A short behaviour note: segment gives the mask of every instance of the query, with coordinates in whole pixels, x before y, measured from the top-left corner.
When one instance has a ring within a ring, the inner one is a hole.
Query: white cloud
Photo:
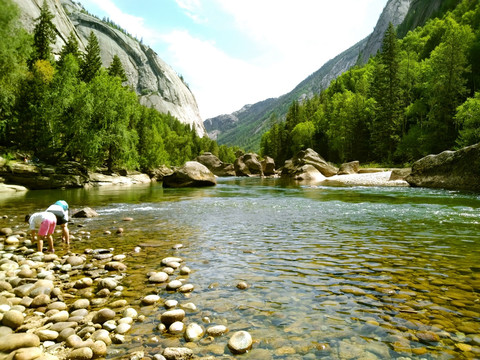
[[[143,42],[152,46],[158,39],[158,35],[155,30],[144,25],[145,21],[143,17],[133,16],[125,13],[116,6],[113,0],[82,0],[83,5],[87,8],[89,4],[99,8],[99,9],[107,14],[110,19],[118,25],[125,29],[132,35],[139,39],[143,39]]]
[[[175,0],[175,1],[180,8],[184,10],[186,15],[188,16],[197,23],[202,23],[206,22],[206,20],[201,14],[202,8],[201,1],[199,0]]]

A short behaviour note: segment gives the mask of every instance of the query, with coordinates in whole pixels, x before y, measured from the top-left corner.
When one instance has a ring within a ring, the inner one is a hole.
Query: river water
[[[134,351],[151,357],[167,346],[186,346],[182,337],[164,335],[156,328],[164,308],[160,305],[140,307],[140,299],[147,294],[158,294],[162,298],[194,303],[198,310],[187,312],[185,323],[196,322],[206,327],[218,324],[226,325],[230,332],[225,336],[213,339],[205,338],[197,344],[187,344],[198,355],[226,359],[232,356],[226,345],[230,334],[238,330],[247,330],[255,340],[252,350],[236,359],[480,359],[480,194],[401,187],[321,187],[287,184],[277,179],[225,178],[216,187],[196,189],[163,189],[160,185],[103,187],[85,190],[31,191],[22,195],[0,197],[1,215],[7,214],[12,225],[27,228],[19,222],[25,213],[42,209],[61,198],[69,202],[72,209],[88,206],[100,213],[98,218],[75,220],[70,227],[73,234],[72,251],[81,252],[86,248],[114,247],[116,254],[127,254],[128,275],[123,280],[123,296],[145,316],[145,321],[135,323],[124,344],[111,346],[109,356],[113,359]],[[167,256],[179,256],[193,272],[184,278],[196,288],[190,295],[166,292],[164,287],[147,283],[147,272],[162,270],[160,260]],[[243,280],[250,286],[242,291],[235,286]],[[124,229],[123,236],[114,235],[118,226]],[[57,241],[57,253],[65,251]],[[173,250],[175,244],[183,244],[182,248]]]

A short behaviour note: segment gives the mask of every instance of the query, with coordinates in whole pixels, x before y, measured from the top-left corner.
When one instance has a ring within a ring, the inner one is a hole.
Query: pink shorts
[[[40,236],[50,235],[54,233],[54,230],[56,226],[56,218],[52,219],[54,220],[49,220],[47,219],[42,222],[39,229],[38,234]]]

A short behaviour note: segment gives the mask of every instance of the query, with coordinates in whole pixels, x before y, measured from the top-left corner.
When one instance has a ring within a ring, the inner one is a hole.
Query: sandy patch
[[[340,186],[338,185],[351,186],[385,186],[408,187],[409,185],[406,181],[402,180],[395,180],[389,181],[392,171],[382,171],[384,172],[368,173],[357,174],[343,175],[336,175],[327,178],[319,184],[323,185]]]

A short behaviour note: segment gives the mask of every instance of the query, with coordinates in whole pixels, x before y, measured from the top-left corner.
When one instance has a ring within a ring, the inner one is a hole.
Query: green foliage
[[[37,23],[34,29],[34,52],[32,60],[32,63],[37,60],[51,60],[51,51],[50,46],[55,40],[56,36],[55,27],[51,20],[55,17],[50,11],[47,1],[44,1],[41,10],[39,17],[35,20]]]
[[[102,62],[100,52],[100,47],[96,36],[92,30],[89,36],[87,45],[85,49],[85,53],[82,60],[81,65],[81,77],[84,82],[90,82],[99,72],[102,67]]]
[[[25,59],[29,58],[30,48],[30,39],[26,32],[17,26],[18,22],[19,11],[15,4],[10,0],[0,0],[0,31],[0,70],[0,145],[8,145],[10,141],[7,135],[11,130],[12,123],[10,120],[14,115],[14,108],[19,92],[18,84],[21,83],[27,74],[27,68]]]
[[[381,51],[364,66],[352,68],[332,82],[326,90],[302,102],[292,102],[285,123],[275,122],[263,135],[261,143],[261,154],[272,156],[278,164],[292,156],[292,151],[309,146],[331,161],[340,162],[352,160],[390,164],[403,164],[412,162],[430,153],[435,153],[480,141],[478,130],[480,126],[478,114],[480,71],[480,2],[472,0],[463,0],[450,12],[439,18],[429,21],[423,26],[409,32],[402,40],[398,40],[391,24],[386,32]],[[444,10],[453,8],[458,2],[451,1]],[[428,5],[424,0],[416,5]]]
[[[121,62],[120,58],[115,54],[110,65],[108,69],[108,74],[113,77],[118,77],[123,82],[128,81],[125,71]]]
[[[122,86],[124,71],[118,56],[114,58],[108,70],[102,67],[98,42],[93,31],[90,35],[85,55],[80,53],[76,37],[71,33],[56,65],[48,57],[31,59],[29,50],[34,40],[16,26],[19,10],[8,0],[0,0],[2,11],[0,15],[0,35],[4,41],[0,42],[0,118],[0,144],[7,152],[19,150],[27,152],[47,163],[69,160],[78,161],[88,168],[106,167],[111,171],[122,169],[150,170],[161,165],[180,165],[207,151],[212,152],[225,162],[233,162],[235,149],[221,146],[206,137],[200,139],[189,125],[183,124],[169,114],[161,114],[157,110],[145,107],[140,104],[136,95],[130,88]],[[50,19],[48,9],[44,6],[42,19]],[[27,69],[27,58],[31,63]]]
[[[475,144],[480,142],[480,92],[477,92],[473,98],[469,98],[465,103],[458,107],[457,112],[455,119],[458,126],[460,127],[459,136],[457,140],[457,144],[461,147]]]

